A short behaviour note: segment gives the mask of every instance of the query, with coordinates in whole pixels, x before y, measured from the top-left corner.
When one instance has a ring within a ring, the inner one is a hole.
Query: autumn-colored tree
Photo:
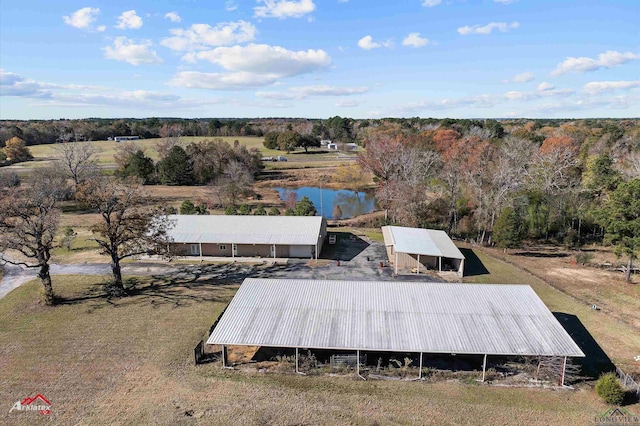
[[[144,155],[145,150],[141,145],[135,142],[131,141],[126,141],[118,143],[114,157],[116,163],[119,171],[124,171],[133,156],[140,150]]]
[[[336,204],[333,209],[332,213],[332,217],[335,219],[341,219],[343,214],[342,210],[339,204]]]
[[[33,157],[30,151],[26,146],[25,141],[18,137],[15,136],[5,142],[5,146],[2,150],[8,161],[14,162],[18,162],[27,161],[33,159]]]
[[[174,147],[179,145],[183,130],[182,126],[179,124],[164,124],[160,130],[160,138],[154,145],[155,150],[159,153],[159,159],[162,160],[167,157],[173,148]]]

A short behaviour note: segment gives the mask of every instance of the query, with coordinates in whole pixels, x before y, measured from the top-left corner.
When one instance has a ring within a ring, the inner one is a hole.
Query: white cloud
[[[467,35],[474,34],[487,35],[491,33],[494,29],[502,32],[506,32],[512,29],[518,28],[520,24],[517,22],[508,23],[502,22],[492,22],[488,24],[483,26],[479,25],[470,26],[466,26],[458,28],[458,33],[462,35]]]
[[[106,30],[106,26],[105,25],[101,25],[97,27],[96,26],[96,31],[100,32],[104,32]]]
[[[425,7],[433,7],[438,5],[442,3],[442,0],[423,0],[422,2],[422,6]]]
[[[382,46],[378,43],[373,42],[372,36],[368,35],[360,39],[357,44],[360,48],[367,50],[368,50],[381,47]]]
[[[351,99],[345,99],[339,101],[335,103],[335,106],[339,108],[351,108],[359,106],[363,102]]]
[[[162,40],[160,44],[173,50],[182,51],[202,50],[214,46],[220,46],[253,41],[257,32],[254,25],[248,22],[240,20],[236,22],[226,22],[220,23],[213,27],[207,24],[194,24],[190,27],[186,29],[173,29],[169,31],[173,36]]]
[[[517,0],[494,0],[494,2],[499,3],[505,5],[511,4],[515,2]]]
[[[418,47],[422,47],[428,44],[429,40],[426,38],[422,38],[418,32],[414,32],[409,34],[403,39],[402,44],[404,46]]]
[[[369,50],[382,47],[389,47],[387,48],[393,47],[393,40],[387,40],[381,43],[377,42],[373,42],[372,36],[368,35],[360,39],[357,44],[359,47],[365,50]]]
[[[514,75],[512,78],[504,80],[503,79],[503,83],[508,83],[512,82],[519,83],[523,83],[532,81],[535,79],[535,75],[533,73],[529,72],[525,72]]]
[[[234,0],[227,0],[225,3],[225,7],[226,11],[232,12],[238,9],[238,7]]]
[[[66,24],[76,28],[83,29],[91,29],[92,23],[96,21],[98,13],[100,15],[100,9],[98,8],[85,7],[78,10],[69,16],[63,16],[63,20]]]
[[[142,19],[137,15],[135,10],[130,10],[122,13],[118,18],[118,23],[115,28],[122,29],[138,29],[142,27],[143,23]]]
[[[263,98],[279,100],[299,100],[311,97],[326,96],[349,96],[362,94],[368,92],[370,88],[364,87],[342,87],[323,85],[319,85],[315,86],[305,86],[293,87],[284,92],[256,92],[256,96]]]
[[[323,70],[329,67],[331,63],[331,57],[322,50],[291,51],[281,47],[261,44],[250,44],[246,46],[220,47],[212,50],[189,53],[183,58],[188,61],[206,60],[219,66],[230,72],[226,73],[209,73],[190,71],[180,72],[167,84],[191,88],[205,88],[219,90],[235,90],[256,88],[276,83],[280,79],[317,71]]]
[[[350,0],[337,0],[338,3],[346,3]]]
[[[108,46],[103,49],[106,58],[126,62],[133,65],[148,64],[159,64],[164,61],[159,57],[155,51],[151,49],[152,43],[148,40],[144,40],[137,44],[134,41],[122,36],[120,37],[116,37],[112,46]]]
[[[219,65],[227,70],[234,71],[242,71],[261,74],[274,74],[285,77],[326,69],[331,63],[331,58],[324,50],[291,51],[282,47],[262,44],[250,44],[246,46],[221,47],[211,50],[199,52],[188,55],[190,58],[208,61]]]
[[[164,15],[164,18],[168,19],[172,22],[177,23],[181,22],[181,18],[179,14],[177,12],[173,11],[171,12],[169,12]]]
[[[315,5],[312,0],[257,0],[259,4],[263,2],[264,6],[257,6],[254,8],[255,16],[261,18],[277,18],[281,19],[290,18],[298,18],[308,14],[315,10]]]
[[[554,89],[555,87],[555,86],[547,82],[542,82],[537,86],[537,90],[542,92],[543,91],[549,91]]]
[[[257,88],[272,84],[280,77],[274,74],[258,74],[246,72],[224,73],[208,73],[192,71],[181,71],[168,82],[167,85],[189,88],[220,90],[244,90]]]
[[[47,89],[46,85],[32,80],[25,79],[17,74],[0,69],[0,96],[30,97],[33,98],[50,98],[52,94],[50,90]]]
[[[640,80],[636,80],[634,81],[599,81],[586,83],[583,88],[583,92],[590,95],[594,95],[599,94],[605,92],[612,92],[616,90],[626,90],[635,88],[640,87]]]
[[[611,68],[625,63],[629,61],[640,59],[640,54],[629,52],[607,51],[599,55],[597,59],[586,57],[568,57],[563,61],[557,65],[556,69],[550,74],[556,76],[571,72],[582,73],[589,71],[593,71],[602,68]]]

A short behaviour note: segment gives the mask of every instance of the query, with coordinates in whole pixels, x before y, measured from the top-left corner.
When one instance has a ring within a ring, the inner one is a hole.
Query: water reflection
[[[318,213],[329,219],[334,218],[334,213],[337,205],[342,213],[341,218],[350,218],[359,215],[372,212],[375,207],[375,202],[373,194],[365,192],[357,192],[346,190],[339,190],[314,187],[302,187],[297,189],[287,188],[275,188],[278,192],[281,199],[284,201],[293,199],[291,193],[295,193],[298,201],[305,195],[311,200],[318,211]]]

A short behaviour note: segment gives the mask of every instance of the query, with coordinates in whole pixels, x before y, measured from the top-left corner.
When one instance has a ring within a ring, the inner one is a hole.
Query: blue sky
[[[325,118],[337,115],[359,118],[408,117],[500,118],[505,117],[640,117],[640,1],[476,0],[400,0],[395,2],[366,0],[292,0],[56,1],[2,0],[0,9],[0,119],[30,119],[108,117],[296,117]]]

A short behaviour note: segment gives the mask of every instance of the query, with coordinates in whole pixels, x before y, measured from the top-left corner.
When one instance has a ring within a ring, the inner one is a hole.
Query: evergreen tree
[[[501,213],[493,228],[493,239],[498,247],[505,249],[519,247],[523,238],[523,220],[518,210],[511,207],[506,207]]]
[[[192,160],[183,148],[179,146],[174,146],[169,152],[165,159],[164,159],[158,163],[158,168],[160,180],[163,184],[176,185],[190,185],[194,183],[193,163]]]
[[[307,196],[304,196],[300,201],[295,204],[294,214],[297,216],[314,216],[317,214],[317,210],[313,204]]]
[[[256,209],[253,214],[256,215],[265,215],[267,214],[262,204],[259,204],[257,208]]]
[[[634,179],[631,181],[622,183],[610,194],[608,199],[597,215],[606,232],[606,240],[613,244],[616,257],[628,256],[628,262],[625,280],[630,281],[632,264],[633,260],[636,259],[640,250],[640,179]]]

